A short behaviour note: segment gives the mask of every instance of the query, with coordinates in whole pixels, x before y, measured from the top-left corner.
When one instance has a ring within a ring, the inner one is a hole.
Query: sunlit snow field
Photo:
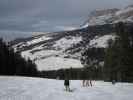
[[[39,78],[18,77],[9,77],[1,76],[0,79],[0,100],[133,100],[133,84],[125,83],[118,83],[115,85],[110,84],[112,83],[108,83],[100,81],[93,82],[93,87],[82,87],[82,81],[79,80],[75,81],[71,81],[70,88],[74,91],[72,92],[67,92],[64,90],[63,81],[61,80],[55,80]]]

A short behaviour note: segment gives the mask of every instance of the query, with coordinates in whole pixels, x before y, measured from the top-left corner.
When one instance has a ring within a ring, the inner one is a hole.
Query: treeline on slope
[[[19,53],[15,53],[13,49],[6,43],[1,39],[0,40],[0,75],[15,75],[30,76],[37,76],[38,74],[36,66],[30,59],[26,60],[24,58],[23,59]]]
[[[103,80],[103,69],[104,63],[105,49],[103,48],[97,48],[94,47],[90,48],[85,48],[84,53],[83,51],[81,55],[82,55],[81,59],[80,59],[82,64],[84,65],[84,70],[83,68],[84,73],[82,74],[87,73],[85,77],[89,79],[91,78],[92,79],[96,79],[94,80],[100,79],[98,80]]]
[[[105,50],[105,48],[85,48],[85,50],[86,51],[82,52],[81,62],[84,66],[84,68],[77,68],[73,69],[73,68],[68,69],[64,69],[49,71],[37,71],[36,65],[30,60],[27,60],[27,61],[23,58],[22,58],[20,54],[16,53],[14,53],[13,49],[12,49],[2,41],[2,38],[0,41],[0,74],[3,75],[16,75],[31,76],[35,76],[49,78],[54,78],[64,79],[66,76],[70,78],[71,79],[83,79],[83,77],[81,77],[85,74],[86,75],[86,79],[90,79],[110,81],[114,80],[119,81],[133,82],[133,25],[132,27],[127,25],[127,24],[121,22],[116,24],[115,25],[116,37],[115,41],[113,40],[109,40],[108,42],[108,46]]]
[[[100,48],[86,48],[86,49],[82,54],[82,56],[81,61],[84,66],[86,70],[84,70],[90,74],[88,75],[92,77],[95,72],[92,68],[93,67],[100,71],[99,76],[99,78],[104,80],[106,81],[110,81],[114,80],[124,82],[133,82],[133,27],[129,27],[128,24],[122,22],[118,22],[120,23],[115,24],[116,36],[115,42],[114,40],[109,40],[108,42],[108,46],[106,49]]]
[[[109,43],[107,50],[106,48],[105,62],[103,71],[104,73],[104,79],[107,81],[114,80],[128,82],[133,82],[133,26],[129,28],[128,26],[127,28],[127,25],[121,22],[115,25],[116,27],[116,33],[117,37],[116,37],[115,41],[110,40]]]
[[[91,77],[93,80],[101,80],[101,75],[100,77],[101,73],[101,69],[99,67],[98,69],[94,67],[91,67],[91,72],[86,74],[85,75],[85,70],[87,69],[83,68],[75,68],[63,69],[55,70],[45,71],[41,71],[39,75],[40,77],[45,78],[57,79],[64,80],[66,78],[67,78],[71,80],[82,80],[84,75],[86,78],[87,79],[89,79],[91,74]],[[92,72],[94,73],[91,73]]]
[[[1,39],[0,40],[0,75],[10,75],[25,76],[38,77],[49,78],[56,79],[54,78],[62,79],[66,79],[64,78],[69,77],[69,79],[82,79],[82,77],[84,73],[84,68],[77,68],[63,69],[48,71],[38,71],[36,66],[35,63],[30,60],[31,59],[26,60],[19,54],[21,53],[15,52],[14,52],[13,48],[12,48],[6,43]],[[92,70],[94,70],[95,74],[93,74],[93,79],[100,79],[99,74],[100,76],[101,70],[97,69],[93,67],[92,66]],[[90,76],[89,74],[88,76]]]

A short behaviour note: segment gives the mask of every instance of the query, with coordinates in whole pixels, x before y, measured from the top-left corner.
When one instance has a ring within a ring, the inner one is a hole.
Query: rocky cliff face
[[[109,23],[111,24],[116,23],[120,21],[125,22],[133,22],[133,6],[131,5],[122,9],[116,9],[118,8],[111,9],[97,10],[94,11],[89,14],[89,17],[87,21],[86,20],[86,24],[88,24],[88,26],[100,25],[109,24]]]

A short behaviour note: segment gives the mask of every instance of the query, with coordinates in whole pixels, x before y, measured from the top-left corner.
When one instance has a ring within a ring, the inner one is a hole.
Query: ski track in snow
[[[83,87],[82,87],[81,83],[83,82],[78,80],[76,81],[74,80],[69,82],[71,82],[71,86],[70,88],[75,92],[67,92],[64,90],[63,81],[61,80],[55,80],[39,78],[21,77],[7,77],[3,76],[1,77],[0,78],[0,100],[132,100],[133,96],[132,94],[133,92],[133,84],[125,83],[119,83],[115,85],[113,85],[110,83],[108,83],[100,81],[93,82],[94,87],[87,87],[89,88]]]

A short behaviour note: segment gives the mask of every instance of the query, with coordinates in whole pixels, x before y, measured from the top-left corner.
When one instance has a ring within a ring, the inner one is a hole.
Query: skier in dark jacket
[[[66,91],[70,91],[70,86],[69,88],[70,82],[69,84],[69,79],[65,79],[64,81],[64,85],[66,89]]]
[[[112,83],[114,86],[116,83],[116,82],[113,78]]]

